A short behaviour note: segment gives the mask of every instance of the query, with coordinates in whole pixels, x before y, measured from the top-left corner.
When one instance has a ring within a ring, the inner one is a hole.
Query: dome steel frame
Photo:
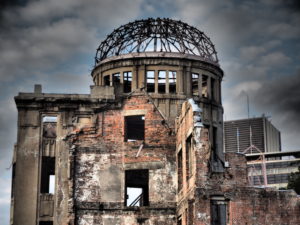
[[[101,43],[97,49],[95,59],[96,64],[109,57],[138,52],[174,52],[199,56],[214,63],[218,63],[218,59],[214,44],[211,41],[204,33],[196,28],[191,26],[186,23],[166,18],[156,18],[158,19],[148,18],[150,19],[136,21],[123,25],[109,34],[105,40]]]

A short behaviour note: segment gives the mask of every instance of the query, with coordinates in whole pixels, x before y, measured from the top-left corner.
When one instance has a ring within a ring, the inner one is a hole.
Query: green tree
[[[300,167],[299,165],[298,172],[291,173],[291,175],[289,177],[287,188],[290,189],[294,189],[299,196],[300,192]]]

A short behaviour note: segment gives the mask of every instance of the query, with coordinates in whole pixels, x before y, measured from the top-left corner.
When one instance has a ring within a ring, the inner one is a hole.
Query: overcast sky
[[[246,94],[250,99],[250,116],[260,116],[264,113],[282,133],[283,150],[293,150],[300,149],[300,48],[300,4],[298,0],[252,0],[246,1],[230,0],[226,1],[210,0],[91,0],[9,0],[5,0],[0,7],[0,127],[0,220],[2,225],[8,225],[9,215],[11,171],[6,169],[10,167],[13,145],[16,141],[17,113],[13,97],[20,92],[32,92],[34,84],[43,84],[43,92],[76,93],[89,93],[89,87],[92,83],[90,73],[93,66],[96,49],[102,40],[117,27],[137,19],[152,17],[167,17],[184,21],[203,31],[211,38],[217,49],[221,67],[225,73],[222,89],[225,120],[247,118]]]

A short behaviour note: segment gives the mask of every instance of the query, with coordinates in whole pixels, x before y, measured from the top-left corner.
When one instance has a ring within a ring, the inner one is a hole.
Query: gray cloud
[[[258,108],[262,111],[268,113],[272,117],[272,121],[276,124],[280,131],[283,128],[289,132],[287,133],[282,133],[284,139],[286,143],[282,143],[293,149],[300,149],[299,143],[300,125],[300,88],[300,70],[296,74],[284,77],[277,78],[273,80],[263,82],[258,90],[253,93],[253,100]]]
[[[0,128],[0,170],[5,171],[2,176],[8,176],[9,172],[4,169],[11,159],[12,148],[16,138],[16,111],[12,97],[19,91],[31,91],[34,83],[41,83],[45,92],[88,92],[88,86],[91,81],[88,73],[92,66],[95,50],[102,39],[114,29],[123,24],[136,19],[151,16],[170,17],[184,21],[204,31],[214,42],[219,53],[220,63],[225,72],[223,91],[225,114],[233,119],[246,116],[245,92],[250,96],[252,110],[256,115],[264,112],[272,116],[272,120],[283,133],[283,142],[288,142],[286,146],[290,148],[299,145],[299,121],[297,117],[299,113],[299,92],[293,89],[299,87],[299,80],[296,75],[291,76],[299,67],[298,63],[300,59],[299,26],[300,22],[299,9],[299,0],[267,0],[239,1],[169,0],[165,1],[149,0],[36,0],[29,1],[23,0],[13,0],[11,5],[0,5],[0,93]],[[4,205],[0,205],[0,221],[8,221],[8,215],[3,214]],[[5,199],[9,199],[9,194],[0,192],[0,201],[5,194]],[[3,200],[8,213],[8,203]]]

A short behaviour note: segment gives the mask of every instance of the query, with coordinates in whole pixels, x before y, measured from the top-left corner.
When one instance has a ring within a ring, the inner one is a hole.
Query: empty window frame
[[[124,90],[123,88],[124,93],[130,93],[132,88],[132,72],[125,72],[123,73],[124,85]]]
[[[227,223],[227,201],[223,200],[216,200],[212,199],[211,202],[211,219],[212,225],[226,225]]]
[[[204,75],[202,75],[202,97],[207,98],[208,98],[208,76]]]
[[[193,73],[192,74],[192,91],[193,95],[199,95],[199,88],[198,90],[199,86],[199,74]]]
[[[117,73],[113,74],[113,85],[116,86],[120,85],[121,81],[120,77],[120,73]]]
[[[159,71],[158,74],[158,93],[165,93],[166,91],[166,71]]]
[[[105,75],[103,78],[103,85],[106,86],[110,86],[110,75]]]
[[[51,221],[41,221],[40,220],[39,225],[53,225],[53,222]]]
[[[148,71],[146,72],[147,80],[147,92],[155,92],[155,71]]]
[[[134,116],[126,116],[125,119],[125,141],[130,142],[128,141],[144,140],[145,132],[145,119],[144,115],[138,115]]]
[[[217,131],[217,127],[214,127],[213,125],[212,129],[213,127],[212,132],[212,141],[211,139],[212,145],[212,158],[213,156],[212,160],[215,162],[218,162],[219,161],[218,156],[216,150],[217,152],[217,137],[218,139]]]
[[[44,116],[42,122],[43,120],[43,137],[48,138],[56,138],[56,133],[57,117],[55,116]]]
[[[192,172],[192,159],[191,161],[192,153],[192,136],[190,135],[186,140],[186,146],[185,144],[186,148],[186,181],[188,181],[191,176]],[[188,185],[188,182],[187,183]]]
[[[169,71],[168,73],[169,89],[169,93],[176,93],[176,71]]]
[[[182,216],[178,216],[180,217],[177,217],[177,225],[182,225]]]
[[[148,206],[149,204],[149,171],[147,170],[126,170],[125,173],[125,206]]]
[[[55,157],[47,157],[43,156],[42,159],[41,175],[40,190],[41,193],[49,193],[54,194],[55,190]]]
[[[178,183],[178,191],[179,193],[182,188],[183,186],[183,173],[182,168],[183,170],[182,165],[182,150],[180,150],[177,155],[177,167]]]

